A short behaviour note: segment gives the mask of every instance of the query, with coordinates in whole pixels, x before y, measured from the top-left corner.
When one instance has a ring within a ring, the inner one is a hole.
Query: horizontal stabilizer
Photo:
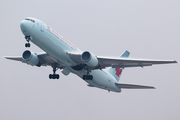
[[[126,89],[155,89],[155,87],[151,86],[135,85],[131,84],[125,84],[115,83],[117,87],[118,85],[119,88]]]

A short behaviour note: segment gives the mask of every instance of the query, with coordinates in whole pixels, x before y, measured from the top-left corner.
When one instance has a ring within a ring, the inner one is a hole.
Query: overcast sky
[[[112,56],[117,57],[125,50],[129,50],[131,53],[130,57],[135,58],[160,59],[170,59],[180,61],[180,1],[178,0],[96,0],[92,1],[76,0],[58,0],[54,1],[46,0],[17,0],[12,2],[12,0],[1,0],[0,5],[0,26],[0,56],[7,56],[16,55],[21,56],[26,49],[24,45],[26,42],[20,28],[20,22],[27,17],[34,17],[40,19],[82,50],[87,50],[96,55],[103,56]],[[88,87],[86,83],[74,74],[67,76],[62,75],[60,69],[57,73],[62,77],[58,80],[49,80],[48,76],[53,70],[49,67],[33,67],[17,62],[7,60],[2,57],[0,59],[0,120],[7,120],[69,120],[117,120],[130,120],[134,119],[139,120],[180,120],[180,64],[160,65],[142,68],[128,68],[124,70],[120,82],[123,83],[129,83],[147,85],[156,87],[156,90],[124,90],[120,93],[116,93],[94,88]],[[37,47],[32,43],[30,49],[34,52],[43,52]]]

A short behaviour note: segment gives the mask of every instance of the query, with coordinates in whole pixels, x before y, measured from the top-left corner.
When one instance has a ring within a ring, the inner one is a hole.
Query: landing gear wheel
[[[49,79],[59,79],[59,74],[50,74],[49,77]]]
[[[92,79],[93,81],[93,76],[92,75],[89,76],[91,81]]]
[[[93,76],[91,75],[83,75],[83,79],[86,80],[93,80]]]
[[[52,74],[49,74],[49,79],[52,79]]]
[[[26,47],[30,47],[30,43],[26,43],[25,46]]]
[[[59,74],[54,75],[56,76],[56,79],[59,79]]]

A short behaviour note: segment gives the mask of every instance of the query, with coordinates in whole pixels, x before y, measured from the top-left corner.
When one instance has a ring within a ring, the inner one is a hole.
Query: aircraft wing
[[[129,84],[125,84],[115,83],[117,87],[118,85],[119,88],[126,89],[155,89],[155,87],[151,86],[137,85]]]
[[[45,66],[49,65],[50,66],[55,63],[58,63],[58,61],[57,61],[51,57],[46,53],[41,53],[37,55],[39,59],[39,62],[37,66]],[[20,56],[5,56],[5,58],[10,60],[21,61],[19,62],[30,64]]]
[[[153,60],[143,59],[139,59],[123,58],[115,58],[105,57],[101,57],[97,56],[97,58],[99,62],[99,66],[102,68],[109,67],[118,68],[122,67],[120,68],[131,67],[138,67],[151,66],[155,64],[166,64],[173,63],[177,63],[177,61],[173,60]]]
[[[98,65],[94,68],[92,69],[102,69],[108,67],[119,68],[134,67],[138,67],[151,66],[157,64],[162,64],[177,63],[177,61],[173,60],[159,60],[143,59],[136,59],[121,57],[120,58],[106,57],[96,56],[96,57],[98,60]],[[74,61],[80,64],[85,64],[82,62],[81,55],[83,54],[70,53],[69,51],[68,53],[73,61]]]

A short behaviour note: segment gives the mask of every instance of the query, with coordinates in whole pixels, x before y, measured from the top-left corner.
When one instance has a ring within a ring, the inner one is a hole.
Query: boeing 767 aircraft
[[[85,81],[87,82],[89,87],[95,87],[111,91],[117,92],[121,92],[121,89],[155,89],[151,86],[149,86],[126,84],[119,83],[120,77],[124,68],[129,67],[138,67],[151,66],[155,64],[161,64],[178,63],[174,60],[158,60],[136,59],[132,59],[128,58],[131,52],[126,51],[118,58],[106,57],[96,56],[92,53],[88,51],[82,51],[75,46],[71,43],[50,27],[41,21],[35,18],[27,17],[26,19],[21,21],[20,26],[21,30],[24,35],[27,42],[24,47],[30,47],[30,41],[42,49],[45,52],[37,54],[29,50],[23,52],[22,56],[12,57],[4,57],[11,60],[20,61],[31,65],[40,67],[43,66],[51,66],[53,69],[53,74],[50,74],[49,77],[51,79],[59,79],[59,75],[55,73],[58,69],[62,69],[62,73],[65,75],[69,75],[69,73],[73,73],[77,75]]]

